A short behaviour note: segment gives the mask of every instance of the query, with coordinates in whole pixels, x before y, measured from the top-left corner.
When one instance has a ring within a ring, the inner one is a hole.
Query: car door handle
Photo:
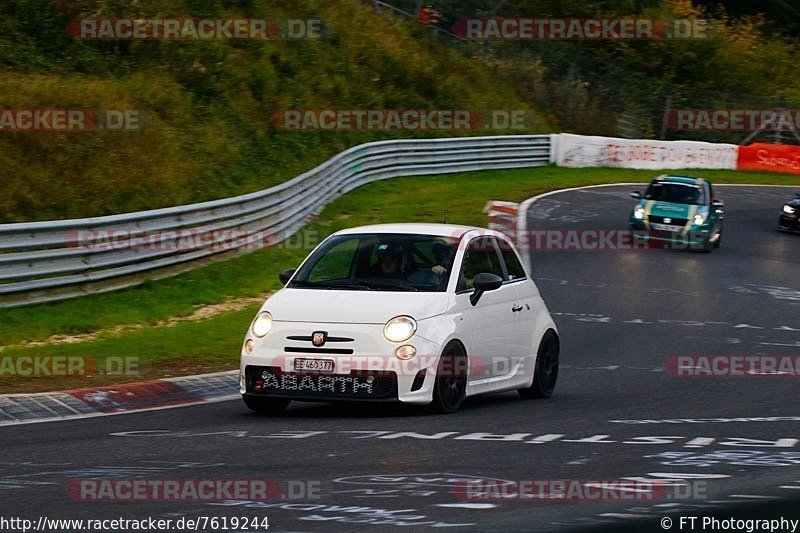
[[[512,308],[512,312],[517,312],[522,311],[523,307],[522,305],[514,305]]]

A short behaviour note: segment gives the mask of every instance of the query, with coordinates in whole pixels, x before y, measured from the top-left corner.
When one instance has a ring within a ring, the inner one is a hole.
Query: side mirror
[[[637,199],[641,199],[641,192],[639,191],[634,191],[630,193],[630,195],[631,197]]]
[[[282,284],[286,285],[296,271],[296,269],[288,269],[283,271],[279,274],[279,278]]]
[[[474,306],[477,304],[484,292],[495,290],[499,288],[502,285],[503,281],[499,276],[491,273],[478,273],[473,279],[474,292],[470,296],[470,303]]]

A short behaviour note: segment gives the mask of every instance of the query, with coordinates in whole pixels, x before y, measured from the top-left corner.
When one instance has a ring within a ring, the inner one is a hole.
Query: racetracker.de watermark
[[[142,110],[88,109],[49,108],[51,109],[35,108],[18,109],[0,108],[0,131],[19,132],[65,132],[106,131],[137,131],[143,129],[146,125],[146,115]]]
[[[77,40],[158,40],[181,41],[214,40],[272,40],[323,39],[326,27],[322,20],[314,18],[304,19],[248,18],[237,19],[187,18],[86,18],[71,20],[67,26],[67,33]]]
[[[722,377],[726,378],[737,377],[793,377],[800,376],[800,356],[778,355],[724,355],[702,356],[676,356],[665,359],[664,368],[669,375],[680,377]]]
[[[5,355],[0,357],[0,378],[7,377],[55,377],[105,375],[134,376],[140,375],[147,362],[139,356],[110,356],[101,358],[75,355]]]
[[[800,110],[796,109],[668,109],[662,121],[667,128],[673,131],[751,131],[762,130],[795,132],[800,130]]]
[[[523,131],[531,128],[536,122],[536,118],[531,112],[524,110],[487,110],[413,109],[288,109],[275,111],[272,115],[271,122],[275,128],[284,131],[479,131],[515,130]]]
[[[440,377],[490,377],[514,372],[518,375],[533,375],[533,369],[517,364],[512,356],[484,356],[472,355],[461,358],[442,359],[438,354],[415,353],[405,359],[390,355],[343,355],[331,356],[331,367],[318,369],[298,368],[297,361],[305,358],[301,355],[285,355],[274,357],[271,363],[272,370],[261,375],[261,387],[280,382],[279,388],[301,390],[307,386],[312,389],[336,388],[337,379],[346,376],[378,376],[391,373],[399,377],[414,378],[421,372],[430,371]],[[303,383],[304,377],[314,377],[314,383]],[[317,378],[325,378],[321,383]]]
[[[509,231],[507,235],[521,252],[580,251],[640,251],[667,249],[680,250],[696,250],[703,249],[703,239],[707,237],[704,233],[680,226],[671,234],[663,233],[656,239],[646,231],[634,230],[599,229],[550,229],[519,231]],[[487,242],[485,249],[489,250],[492,246],[491,242]]]
[[[67,248],[81,249],[94,252],[115,251],[122,250],[141,253],[182,252],[205,249],[220,252],[235,250],[250,251],[273,247],[278,249],[311,250],[324,238],[317,230],[303,230],[288,236],[281,237],[267,230],[231,229],[216,229],[207,227],[157,231],[148,232],[140,229],[106,227],[95,229],[71,230],[65,235],[64,243]]]
[[[546,501],[586,501],[655,500],[665,498],[668,494],[667,485],[654,481],[600,480],[551,479],[530,479],[513,481],[495,480],[466,480],[454,486],[453,492],[457,499],[473,501],[515,501],[519,502]]]
[[[120,502],[135,501],[205,501],[244,500],[264,501],[320,499],[321,481],[295,480],[284,481],[265,479],[150,479],[134,478],[132,479],[80,479],[68,481],[67,494],[72,500],[87,501]]]
[[[710,37],[712,25],[705,19],[683,19],[667,20],[643,18],[466,18],[457,20],[453,26],[453,32],[461,38],[471,40],[524,40],[539,41],[562,40],[651,40],[674,39],[701,39]]]

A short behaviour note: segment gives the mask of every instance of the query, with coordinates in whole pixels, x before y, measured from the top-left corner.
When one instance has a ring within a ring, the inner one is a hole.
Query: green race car
[[[637,191],[630,194],[639,201],[630,213],[629,226],[636,238],[647,241],[654,240],[669,248],[709,251],[721,243],[724,219],[724,203],[715,197],[712,184],[705,179],[681,176],[663,175],[653,179],[643,194]]]

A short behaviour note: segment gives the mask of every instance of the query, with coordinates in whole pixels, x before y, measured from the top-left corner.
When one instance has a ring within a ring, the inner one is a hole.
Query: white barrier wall
[[[664,169],[690,169],[694,168],[713,169],[737,169],[738,146],[731,144],[711,143],[695,141],[669,141],[615,138],[596,136],[585,136],[569,134],[552,134],[551,139],[551,163],[565,167],[612,167],[659,170]]]

